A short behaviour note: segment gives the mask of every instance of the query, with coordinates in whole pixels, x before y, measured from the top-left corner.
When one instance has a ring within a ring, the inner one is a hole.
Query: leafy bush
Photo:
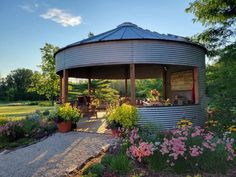
[[[102,177],[103,176],[104,166],[103,165],[98,163],[99,164],[94,164],[89,167],[84,171],[83,175],[95,174],[92,176],[96,175],[96,177]]]
[[[128,139],[131,145],[128,149],[127,153],[131,158],[136,160],[139,162],[146,161],[149,167],[155,171],[165,170],[163,169],[169,168],[178,173],[189,172],[195,173],[199,171],[209,172],[216,173],[225,173],[228,167],[233,164],[236,159],[236,153],[234,149],[236,146],[232,137],[234,134],[229,132],[224,134],[222,137],[218,137],[218,135],[206,130],[199,127],[190,127],[188,123],[187,126],[172,130],[169,133],[165,133],[165,137],[160,136],[156,136],[156,143],[153,138],[146,139],[150,141],[142,141],[144,140],[138,129],[134,129],[130,132],[129,139]]]
[[[148,166],[151,170],[156,171],[161,171],[167,168],[166,162],[167,158],[165,156],[161,156],[163,155],[158,151],[155,151],[153,155],[147,158],[146,160],[148,164]]]
[[[51,122],[48,122],[44,120],[40,120],[36,119],[27,118],[19,121],[10,121],[3,125],[0,125],[0,139],[1,139],[0,143],[0,147],[13,147],[18,145],[25,144],[25,142],[28,142],[34,140],[39,139],[52,133],[55,132],[56,128],[55,124]]]
[[[111,112],[108,117],[108,123],[113,121],[120,124],[122,127],[126,128],[130,128],[134,127],[137,123],[138,118],[138,114],[137,109],[133,106],[125,104],[120,105],[122,106],[117,107],[111,111]]]
[[[114,171],[120,174],[121,175],[125,175],[130,171],[131,167],[131,162],[125,154],[118,154],[120,155],[116,155],[113,159],[112,157],[110,165],[110,170]]]
[[[105,166],[106,167],[110,166],[111,162],[114,157],[114,156],[110,154],[105,154],[107,155],[104,155],[101,161],[101,164]]]
[[[76,108],[74,108],[69,104],[71,103],[66,103],[58,107],[56,113],[51,113],[54,114],[55,117],[57,122],[67,121],[71,120],[73,122],[77,122],[81,117],[80,110]]]

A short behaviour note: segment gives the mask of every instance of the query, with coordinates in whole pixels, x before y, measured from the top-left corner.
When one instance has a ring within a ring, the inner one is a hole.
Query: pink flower
[[[173,138],[170,140],[169,140],[165,138],[164,137],[164,141],[160,146],[160,153],[161,151],[162,155],[167,154],[169,154],[169,157],[173,157],[176,161],[178,158],[178,156],[183,156],[185,151],[186,151],[186,149],[184,140],[186,140],[185,137],[179,137],[177,138]]]
[[[136,128],[134,128],[131,132],[129,140],[131,144],[134,144],[135,140],[137,140],[139,137],[138,133],[138,129]]]
[[[212,140],[213,136],[213,134],[214,133],[208,132],[204,138],[207,142],[208,141]]]
[[[198,146],[194,145],[193,147],[190,147],[190,151],[189,152],[192,157],[197,157],[201,155],[202,153],[201,148]]]
[[[143,157],[147,157],[153,154],[153,144],[151,143],[143,142],[139,142],[138,148],[136,145],[132,145],[129,150],[132,156],[136,158],[137,158],[137,159],[140,163]]]

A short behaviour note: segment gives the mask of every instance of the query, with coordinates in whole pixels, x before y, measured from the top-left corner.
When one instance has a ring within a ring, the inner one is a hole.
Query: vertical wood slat
[[[127,79],[125,79],[125,97],[128,97],[128,86]]]
[[[60,105],[62,102],[62,83],[63,77],[64,76],[60,75],[60,90],[59,101]]]
[[[167,98],[167,81],[166,72],[167,72],[165,68],[166,67],[162,67],[162,71],[163,83],[163,94],[165,101]]]
[[[88,94],[90,97],[91,93],[91,78],[89,78],[88,81]]]
[[[194,75],[193,73],[194,77],[194,90],[195,100],[195,104],[198,104],[199,102],[199,81],[198,77],[199,79],[198,69],[196,66],[194,69]]]
[[[131,99],[131,104],[134,105],[135,105],[136,101],[135,96],[135,64],[130,64],[130,85]]]
[[[68,70],[63,70],[62,86],[62,104],[66,103],[68,100]]]

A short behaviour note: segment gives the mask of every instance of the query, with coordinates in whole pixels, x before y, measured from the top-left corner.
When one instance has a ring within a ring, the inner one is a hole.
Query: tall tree
[[[207,28],[203,32],[195,36],[198,41],[204,44],[210,51],[210,56],[217,56],[215,62],[207,67],[207,75],[206,79],[207,87],[207,92],[213,106],[217,108],[217,109],[221,115],[219,120],[231,122],[234,119],[236,122],[236,96],[235,92],[236,88],[236,59],[236,43],[235,38],[236,32],[235,28],[236,20],[236,0],[196,0],[190,4],[186,11],[195,14],[194,22],[200,22]]]
[[[196,0],[190,3],[188,9],[187,7],[186,12],[192,13],[196,16],[192,21],[201,23],[207,28],[201,33],[196,35],[194,38],[195,39],[206,46],[209,50],[209,55],[212,56],[219,54],[219,52],[217,49],[224,47],[226,45],[235,43],[235,37],[236,33],[235,29],[236,17],[236,0]]]
[[[55,60],[54,55],[56,51],[58,51],[59,48],[51,44],[46,43],[44,47],[39,50],[41,50],[42,58],[42,62],[40,66],[41,72],[35,72],[32,78],[33,80],[30,87],[28,91],[30,92],[35,91],[39,94],[42,95],[44,95],[47,99],[51,101],[52,103],[53,104],[55,100],[59,93],[59,77],[56,73],[55,64]]]
[[[29,69],[21,68],[23,69],[18,69],[11,71],[9,75],[7,75],[5,82],[5,84],[3,80],[2,84],[3,82],[3,88],[5,85],[6,91],[6,95],[7,93],[8,100],[31,100],[32,98],[32,94],[28,94],[27,92],[27,88],[29,87],[31,83],[31,79],[33,75],[33,71]]]

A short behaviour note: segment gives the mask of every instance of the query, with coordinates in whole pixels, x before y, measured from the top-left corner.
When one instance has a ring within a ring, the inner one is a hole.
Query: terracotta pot
[[[115,137],[119,137],[120,135],[120,131],[119,133],[118,128],[113,128],[112,130],[111,128],[112,134],[112,136]]]
[[[62,133],[65,133],[71,131],[72,125],[72,121],[67,121],[63,122],[57,123],[58,131]]]

